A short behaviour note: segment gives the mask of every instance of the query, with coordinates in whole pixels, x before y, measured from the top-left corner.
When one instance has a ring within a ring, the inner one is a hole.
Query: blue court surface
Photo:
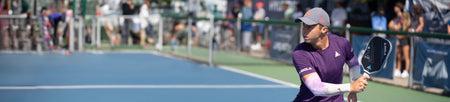
[[[108,52],[103,54],[83,53],[74,53],[71,55],[64,55],[55,53],[51,54],[22,54],[0,53],[0,102],[176,102],[240,102],[283,102],[292,101],[299,90],[294,87],[263,79],[254,77],[234,71],[230,71],[229,68],[212,67],[182,59],[172,58],[150,53],[124,53]]]

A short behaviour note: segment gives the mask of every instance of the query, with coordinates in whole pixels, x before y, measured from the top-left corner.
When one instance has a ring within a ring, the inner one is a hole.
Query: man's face
[[[309,43],[317,41],[317,39],[321,36],[323,31],[321,30],[325,27],[321,27],[319,24],[309,25],[303,23],[303,33],[302,35],[305,41],[305,42]]]
[[[44,10],[40,13],[42,13],[42,15],[47,16],[50,14],[49,10]]]

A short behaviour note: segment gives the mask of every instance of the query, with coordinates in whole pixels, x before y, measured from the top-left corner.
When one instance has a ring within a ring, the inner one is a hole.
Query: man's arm
[[[360,65],[358,63],[356,56],[352,57],[350,60],[346,61],[346,62],[349,68],[349,76],[350,82],[353,82],[357,80],[360,76]]]
[[[331,96],[345,93],[350,92],[359,92],[363,90],[368,83],[364,80],[371,78],[368,76],[363,76],[359,78],[359,79],[352,83],[340,84],[335,84],[323,82],[322,83],[321,79],[318,74],[314,72],[306,75],[302,77],[302,79],[311,92],[316,96]]]

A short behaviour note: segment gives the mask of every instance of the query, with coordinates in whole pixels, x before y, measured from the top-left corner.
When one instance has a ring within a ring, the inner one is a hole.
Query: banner
[[[293,51],[295,48],[299,43],[299,30],[297,29],[287,29],[284,27],[273,27],[272,31],[270,35],[271,45],[270,53],[270,57],[279,61],[285,62],[292,63],[292,55]]]
[[[395,38],[387,38],[391,43],[393,47],[392,46],[392,50],[389,56],[383,69],[380,71],[376,73],[369,75],[372,77],[378,77],[390,79],[393,79],[393,72],[395,68],[394,63],[395,65],[396,49],[396,44],[397,42]],[[354,52],[358,57],[363,55],[363,52],[365,49],[369,40],[370,40],[372,36],[362,35],[353,35],[352,38],[352,47],[354,51]],[[361,73],[363,73],[363,70],[361,66]]]
[[[449,90],[450,85],[450,81],[448,78],[448,76],[450,68],[448,64],[450,64],[450,55],[449,57],[450,49],[450,40],[439,39],[433,38],[415,38],[415,43],[416,45],[414,51],[414,57],[415,55],[414,63],[413,68],[414,66],[413,73],[413,83],[429,87],[439,88],[447,90]]]

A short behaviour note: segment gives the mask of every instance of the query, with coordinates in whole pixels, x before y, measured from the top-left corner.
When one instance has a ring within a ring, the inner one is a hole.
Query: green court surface
[[[287,64],[268,59],[264,59],[251,57],[244,55],[230,52],[220,51],[214,51],[214,64],[216,65],[225,66],[242,70],[253,73],[273,78],[290,83],[300,85],[300,81],[295,69],[292,65]],[[450,97],[443,96],[410,89],[380,83],[371,81],[370,80],[368,85],[364,92],[358,93],[358,100],[364,102],[450,102]],[[208,49],[204,48],[193,47],[191,51],[191,56],[189,56],[190,59],[194,59],[204,63],[208,61]],[[169,46],[163,48],[163,53],[187,57],[187,48],[184,46],[179,46],[176,51],[171,51]],[[344,83],[348,83],[349,81],[347,76],[344,76]]]

